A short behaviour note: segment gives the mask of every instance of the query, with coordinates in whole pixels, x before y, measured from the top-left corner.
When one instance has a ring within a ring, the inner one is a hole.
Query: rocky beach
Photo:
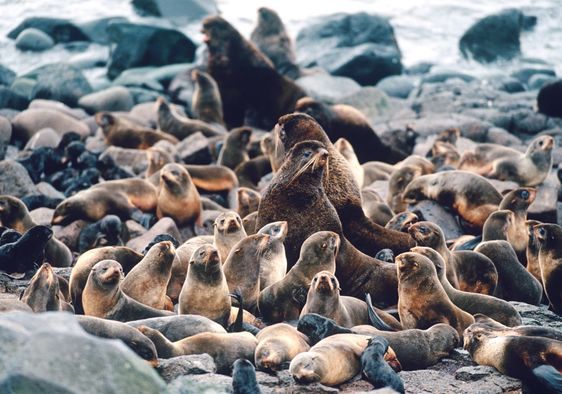
[[[1,393],[358,393],[529,393],[562,392],[560,368],[562,357],[562,283],[557,276],[562,262],[562,56],[562,36],[555,23],[561,12],[548,0],[532,6],[523,1],[503,6],[431,4],[427,6],[350,1],[347,9],[341,5],[300,4],[239,4],[235,2],[142,0],[111,2],[69,2],[57,13],[51,6],[3,0],[0,7],[11,17],[0,24],[0,243],[0,389]],[[415,258],[414,267],[428,263],[433,293],[450,308],[426,319],[435,309],[419,295],[421,316],[405,303],[405,292],[422,292],[428,282],[405,291],[410,257]],[[373,343],[334,345],[333,338],[357,338],[362,334],[389,341],[379,357],[403,389],[373,380],[363,355]],[[444,350],[413,350],[413,337],[443,322],[456,338]],[[320,315],[337,329],[315,340],[303,326],[305,315]],[[336,349],[322,367],[297,360],[322,353],[322,344]],[[478,350],[480,328],[491,338],[495,356],[487,360]],[[507,323],[502,314],[489,315],[493,304],[510,313],[517,324]],[[471,324],[460,327],[449,310],[465,312]],[[290,354],[279,360],[267,357],[277,345]],[[411,358],[425,353],[438,360],[412,365]],[[427,239],[428,221],[438,229],[436,242]],[[483,295],[465,307],[458,303],[470,294]],[[437,260],[426,257],[419,247],[438,251]],[[514,338],[523,338],[523,347],[509,348]],[[273,345],[266,337],[294,339]],[[340,306],[337,312],[324,305],[331,301]],[[534,340],[549,348],[538,352]]]

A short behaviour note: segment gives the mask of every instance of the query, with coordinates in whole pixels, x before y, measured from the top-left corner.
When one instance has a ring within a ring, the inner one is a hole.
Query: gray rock
[[[176,224],[174,220],[168,217],[163,217],[146,232],[146,233],[139,237],[132,239],[127,242],[127,246],[134,250],[138,252],[142,252],[147,245],[158,235],[162,234],[166,234],[170,235],[176,239],[181,242],[182,239],[180,233]]]
[[[30,215],[32,219],[37,225],[41,225],[50,226],[52,218],[54,213],[54,209],[44,208],[46,207],[42,207],[31,211]]]
[[[334,76],[324,73],[315,73],[317,74],[302,77],[296,80],[297,84],[306,91],[308,95],[318,100],[325,101],[329,103],[337,103],[342,97],[352,95],[361,90],[361,86],[351,78]]]
[[[10,88],[4,86],[0,86],[0,108],[9,108],[17,110],[22,110],[26,108],[29,102],[27,98],[14,91]]]
[[[377,83],[377,87],[383,91],[388,95],[392,97],[403,98],[407,98],[412,90],[415,88],[415,79],[411,77],[405,76],[390,76],[381,80]]]
[[[170,383],[167,387],[169,394],[213,394],[232,393],[232,378],[224,375],[212,374],[206,374],[204,375],[198,375],[182,376]]]
[[[198,354],[194,355],[191,355],[175,357],[168,359],[160,359],[158,367],[156,369],[162,378],[168,383],[183,375],[205,374],[210,373],[216,373],[216,366],[211,356],[207,354]]]
[[[137,87],[130,87],[129,90],[133,98],[134,103],[137,104],[149,102],[154,102],[161,94],[155,91]]]
[[[15,93],[19,95],[28,99],[31,97],[36,81],[30,78],[18,77],[13,82],[11,86],[11,90]]]
[[[189,21],[193,21],[201,19],[206,16],[218,14],[219,10],[214,0],[132,0],[132,4],[136,12],[143,16],[155,16],[167,18],[175,20],[180,19],[184,19]]]
[[[11,160],[0,161],[0,195],[9,195],[20,198],[28,194],[37,194],[37,188],[33,183],[26,169],[18,162]]]
[[[185,163],[190,164],[210,164],[213,159],[209,147],[209,143],[206,137],[201,132],[197,132],[182,140],[176,147],[178,154]]]
[[[462,228],[460,227],[456,218],[439,204],[434,201],[428,200],[422,200],[410,209],[420,216],[420,220],[429,221],[438,225],[443,231],[446,240],[456,239],[457,238],[464,234]]]
[[[38,51],[43,51],[52,48],[55,44],[53,39],[49,35],[38,29],[34,28],[27,28],[20,33],[16,39],[16,47],[21,50]]]
[[[497,127],[493,127],[488,130],[487,137],[487,141],[490,143],[494,143],[499,144],[505,146],[517,148],[524,146],[521,140],[512,134],[502,128]]]
[[[5,158],[7,147],[10,141],[12,133],[12,127],[10,121],[4,117],[0,117],[0,160],[3,160]]]
[[[455,373],[455,378],[466,382],[473,381],[477,381],[489,376],[490,376],[498,371],[494,368],[489,366],[484,366],[476,365],[478,366],[463,367],[458,369]]]
[[[22,312],[11,312],[0,315],[0,349],[0,363],[3,367],[0,373],[0,392],[53,392],[76,393],[101,393],[124,392],[161,393],[165,388],[165,384],[148,364],[119,341],[106,340],[89,335],[79,326],[74,316],[68,313],[52,312],[33,314]]]
[[[528,218],[545,222],[556,223],[557,217],[557,202],[560,189],[560,183],[554,170],[551,172],[542,184],[536,186],[537,190],[537,194],[534,202],[529,206],[528,213]]]
[[[350,105],[361,111],[373,124],[379,121],[385,121],[393,117],[395,114],[404,109],[405,106],[397,100],[393,100],[384,92],[380,89],[375,87],[364,87],[359,91],[341,98],[340,103]]]
[[[24,150],[33,150],[40,147],[48,147],[53,148],[57,147],[61,139],[61,137],[56,131],[51,128],[46,128],[40,130],[30,138],[26,145],[25,144]]]
[[[409,75],[420,75],[427,74],[435,64],[430,62],[421,62],[413,65],[405,69],[405,73]]]
[[[89,40],[96,43],[105,45],[110,43],[109,37],[107,32],[107,28],[110,23],[117,22],[127,22],[127,19],[123,17],[106,17],[78,24],[79,29],[87,36]]]
[[[562,319],[556,314],[548,309],[546,305],[535,306],[521,302],[511,301],[510,302],[519,313],[521,315],[524,325],[545,326],[557,329],[562,329]]]
[[[470,82],[476,79],[474,77],[465,73],[453,70],[445,70],[433,71],[432,72],[424,76],[421,81],[422,84],[427,83],[440,83],[445,82],[452,79],[457,79],[461,80],[465,82]]]
[[[56,42],[88,41],[88,37],[73,23],[67,19],[44,17],[29,17],[19,24],[16,28],[9,32],[7,36],[12,39],[16,39],[21,32],[29,28],[34,28],[40,30],[48,35]]]
[[[55,237],[67,246],[70,250],[74,251],[78,251],[78,240],[80,233],[89,222],[82,220],[78,220],[64,226],[56,225],[51,227]]]
[[[17,138],[27,142],[34,134],[43,129],[48,128],[55,130],[61,136],[67,132],[72,131],[76,132],[84,138],[88,136],[90,132],[88,126],[84,123],[59,111],[51,109],[40,109],[32,108],[21,112],[12,119],[13,134]]]
[[[533,67],[524,67],[514,72],[510,75],[515,78],[524,84],[528,84],[531,78],[536,75],[555,77],[557,75],[553,69],[549,68],[539,67],[541,68]]]
[[[12,84],[16,77],[16,73],[9,68],[1,64],[0,65],[0,85],[9,86]]]
[[[540,89],[548,83],[552,82],[556,80],[556,77],[551,76],[542,74],[536,74],[532,76],[531,76],[529,80],[527,85],[528,85],[529,90],[536,90]]]
[[[139,237],[146,233],[148,231],[142,225],[137,222],[133,220],[127,220],[125,223],[127,227],[127,229],[129,233],[130,238],[134,238]]]
[[[36,99],[31,102],[29,108],[38,109],[52,109],[61,112],[78,120],[83,120],[89,116],[83,109],[79,108],[72,108],[60,102],[52,100]]]
[[[115,86],[104,90],[89,94],[80,98],[78,102],[78,105],[90,113],[94,113],[104,111],[128,111],[132,108],[134,104],[132,96],[126,88],[119,86]]]
[[[132,171],[136,174],[138,174],[145,170],[148,164],[146,152],[142,150],[134,149],[123,148],[114,146],[109,146],[100,157],[100,159],[107,155],[112,157],[116,164]]]

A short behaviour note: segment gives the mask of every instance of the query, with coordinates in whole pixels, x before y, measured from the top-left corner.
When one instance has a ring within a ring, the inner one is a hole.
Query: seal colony
[[[190,107],[184,109],[161,96],[135,112],[100,111],[89,118],[90,137],[67,131],[56,144],[24,151],[16,158],[35,183],[47,182],[65,195],[57,201],[42,193],[26,196],[0,195],[0,269],[7,278],[24,275],[30,281],[18,300],[0,300],[0,311],[66,311],[80,315],[79,324],[92,335],[120,340],[155,368],[161,360],[207,352],[213,359],[219,373],[233,376],[233,392],[260,392],[254,369],[271,373],[287,370],[298,384],[318,383],[338,387],[359,375],[375,389],[387,387],[405,393],[400,371],[429,368],[463,345],[476,364],[493,366],[502,373],[517,378],[537,392],[562,392],[562,331],[528,326],[510,301],[547,305],[558,314],[562,313],[562,226],[530,217],[530,207],[540,197],[552,172],[555,137],[540,134],[521,151],[489,143],[470,142],[470,150],[459,147],[468,140],[458,128],[443,128],[427,151],[413,153],[417,133],[414,125],[382,137],[360,110],[344,103],[328,103],[313,97],[293,80],[310,71],[298,68],[292,43],[279,16],[272,10],[260,7],[258,25],[248,41],[222,16],[207,17],[202,24],[208,60],[187,73],[194,88]],[[34,135],[14,133],[13,144],[27,143]],[[69,280],[57,274],[56,267],[72,267]],[[181,144],[199,150],[182,156]],[[128,164],[127,156],[141,164],[138,171]],[[48,210],[48,220],[37,214],[37,208]]]

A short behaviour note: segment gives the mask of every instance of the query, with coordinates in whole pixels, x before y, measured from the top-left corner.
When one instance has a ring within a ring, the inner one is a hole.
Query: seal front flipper
[[[147,213],[143,213],[140,209],[136,209],[132,211],[130,215],[132,219],[136,221],[140,224],[147,229],[150,229],[157,221],[157,219],[155,215]]]
[[[562,374],[551,365],[542,365],[531,370],[532,373],[536,378],[541,385],[541,389],[546,389],[552,393],[558,393],[562,392]]]
[[[366,293],[365,298],[368,308],[368,314],[370,323],[376,328],[383,331],[396,331],[384,322],[378,315],[372,303],[371,297],[369,293]]]
[[[306,304],[306,301],[308,290],[307,288],[298,287],[300,288],[293,289],[291,293],[292,293],[292,299],[298,304],[302,307]]]

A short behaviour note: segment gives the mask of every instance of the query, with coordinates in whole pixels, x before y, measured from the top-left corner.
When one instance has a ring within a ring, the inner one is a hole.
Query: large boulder
[[[37,189],[30,177],[28,171],[18,162],[11,160],[0,161],[0,195],[9,195],[20,198],[29,194],[38,194]]]
[[[22,110],[26,108],[30,101],[24,96],[19,94],[10,88],[4,86],[0,86],[0,108],[9,108],[18,110]]]
[[[10,141],[12,133],[12,127],[10,121],[4,117],[0,116],[0,160],[4,159],[6,152],[7,146]]]
[[[54,130],[61,136],[67,132],[72,131],[76,132],[84,138],[88,136],[90,131],[86,124],[74,118],[59,111],[52,109],[32,108],[21,112],[12,119],[12,124],[14,137],[26,143],[32,137],[39,131],[46,128],[50,128]]]
[[[341,99],[343,97],[356,93],[361,90],[361,86],[352,79],[344,77],[333,76],[325,73],[319,73],[302,77],[296,80],[296,83],[307,92],[307,94],[315,99],[331,103],[338,103]]]
[[[176,30],[137,24],[118,22],[109,23],[107,30],[110,41],[116,44],[108,64],[108,76],[113,79],[126,69],[134,67],[147,66],[159,66],[177,63],[184,63],[193,61],[196,47],[194,43],[182,33]]]
[[[562,118],[562,79],[561,79],[545,84],[540,90],[537,97],[538,111],[548,116]]]
[[[138,356],[120,341],[99,338],[88,334],[82,329],[73,315],[60,312],[50,312],[39,314],[34,314],[23,312],[10,312],[0,315],[0,391],[8,393],[15,392],[27,392],[44,393],[48,392],[81,393],[101,393],[122,392],[159,393],[165,391],[165,384],[149,364]]]
[[[532,16],[527,16],[517,9],[507,9],[496,14],[487,16],[479,20],[466,31],[460,39],[459,46],[461,52],[465,58],[473,57],[476,61],[483,63],[487,63],[502,59],[508,60],[519,56],[521,52],[520,47],[520,34],[522,31],[530,28],[536,24],[536,17]]]
[[[109,44],[110,42],[109,36],[107,32],[107,28],[110,23],[121,22],[127,22],[127,19],[123,17],[106,17],[78,24],[80,29],[88,38],[92,42],[103,44]]]
[[[408,76],[390,76],[383,79],[377,83],[377,87],[383,91],[388,95],[392,97],[400,98],[404,99],[408,97],[410,93],[415,87],[415,79]]]
[[[21,50],[38,51],[42,51],[54,47],[54,41],[49,35],[38,29],[33,28],[29,28],[22,31],[18,36],[15,44],[17,48]]]
[[[7,67],[1,64],[0,65],[0,85],[10,86],[12,84],[16,77],[16,73]]]
[[[92,92],[92,88],[80,70],[70,65],[63,63],[53,63],[38,68],[30,72],[24,77],[34,79],[38,82],[34,86],[31,95],[31,99],[39,98],[59,101],[72,107],[76,106],[79,98]]]
[[[214,15],[220,13],[214,0],[132,0],[132,4],[136,12],[142,16],[154,16],[167,18],[176,20],[183,19],[190,21],[198,20],[208,15]]]
[[[8,33],[8,37],[15,40],[21,32],[29,28],[32,28],[40,30],[48,35],[56,42],[88,41],[88,36],[77,26],[72,22],[66,19],[61,18],[39,17],[30,17],[22,21],[18,26]]]
[[[128,89],[121,86],[117,86],[86,95],[79,99],[78,105],[90,113],[94,113],[104,111],[129,111],[134,105],[133,99]]]
[[[380,16],[363,13],[355,14],[336,14],[325,18],[320,22],[307,27],[299,32],[297,39],[297,55],[299,63],[304,67],[320,66],[334,75],[350,77],[363,85],[373,85],[385,77],[400,74],[402,70],[401,55],[395,38],[394,31],[387,19]]]

